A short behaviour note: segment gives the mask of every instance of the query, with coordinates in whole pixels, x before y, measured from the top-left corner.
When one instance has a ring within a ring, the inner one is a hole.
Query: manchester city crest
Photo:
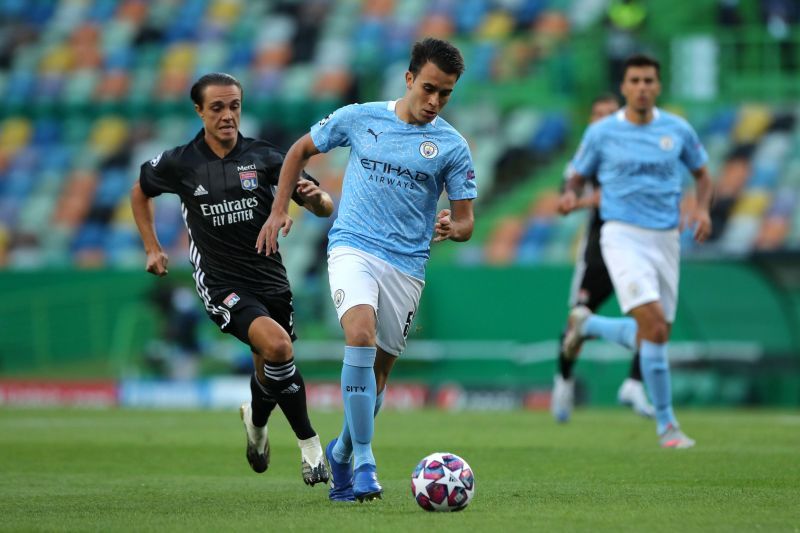
[[[258,187],[257,172],[255,171],[245,171],[243,172],[239,172],[239,176],[241,184],[242,189],[250,191],[250,190],[254,190]]]
[[[344,298],[345,295],[343,290],[341,289],[337,289],[334,294],[333,298],[335,307],[338,308],[342,305]]]
[[[419,149],[420,153],[423,157],[427,159],[431,159],[437,156],[439,152],[439,150],[436,144],[430,141],[425,141],[421,143]]]

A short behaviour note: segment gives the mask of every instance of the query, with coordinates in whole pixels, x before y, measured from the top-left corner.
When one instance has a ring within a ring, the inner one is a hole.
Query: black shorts
[[[212,310],[205,307],[209,316],[224,332],[234,336],[245,344],[250,345],[248,331],[251,324],[256,318],[265,316],[273,319],[285,330],[293,342],[297,338],[294,331],[292,297],[291,292],[275,295],[262,295],[242,289],[230,289],[216,292],[210,300]]]
[[[595,212],[587,234],[586,245],[583,255],[584,271],[579,286],[579,290],[576,303],[587,307],[594,312],[601,306],[604,301],[610,297],[614,290],[613,285],[602,255],[600,244],[600,230],[602,223]]]

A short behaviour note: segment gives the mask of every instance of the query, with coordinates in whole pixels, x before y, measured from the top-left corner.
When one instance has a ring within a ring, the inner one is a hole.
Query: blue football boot
[[[331,475],[329,497],[330,501],[355,501],[355,497],[353,487],[353,466],[352,461],[344,463],[340,463],[335,460],[333,456],[333,449],[337,441],[336,437],[326,445],[325,453],[330,469]]]
[[[365,464],[355,469],[354,473],[353,492],[356,499],[360,502],[370,501],[382,498],[382,494],[383,490],[381,485],[379,484],[376,472],[376,466],[371,464]]]

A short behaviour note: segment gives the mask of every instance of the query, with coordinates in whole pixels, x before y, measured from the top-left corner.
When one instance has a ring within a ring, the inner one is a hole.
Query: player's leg
[[[660,302],[649,302],[630,311],[639,324],[642,373],[655,408],[655,416],[661,445],[665,447],[690,447],[695,443],[681,432],[676,418],[673,411],[670,372],[667,354],[670,327],[665,319],[663,310]]]
[[[383,490],[377,482],[375,461],[371,446],[374,429],[374,416],[377,393],[374,366],[376,355],[376,337],[378,297],[378,267],[372,257],[350,248],[343,247],[332,250],[329,256],[328,266],[331,294],[345,337],[345,346],[341,377],[341,384],[344,412],[344,420],[342,431],[336,441],[326,447],[329,462],[334,473],[333,484],[330,493],[331,500],[350,499],[342,496],[348,494],[352,485],[354,498],[361,500],[378,498]],[[352,477],[359,477],[367,480],[366,487],[359,486]],[[345,475],[352,467],[354,476]],[[368,474],[357,475],[359,470]]]
[[[329,475],[323,459],[323,453],[319,437],[312,426],[308,415],[305,384],[301,373],[295,365],[291,338],[285,327],[271,317],[261,316],[252,321],[248,331],[251,346],[256,356],[256,382],[265,394],[274,399],[281,408],[296,436],[301,452],[302,475],[305,483],[311,485],[328,481]]]
[[[253,358],[255,371],[250,381],[251,401],[241,405],[240,414],[246,433],[246,457],[252,469],[258,473],[262,473],[269,467],[270,451],[267,427],[268,418],[277,404],[273,396],[267,392],[257,378],[257,371],[260,366],[258,356],[253,352]],[[208,300],[207,293],[197,290],[203,299],[208,315],[224,332],[234,336],[243,343],[249,346],[248,329],[255,319],[268,313],[264,305],[253,295],[244,291],[231,289],[220,291],[213,297]]]
[[[256,473],[262,473],[268,468],[270,459],[270,451],[267,426],[268,419],[277,404],[275,400],[258,380],[255,371],[251,376],[250,382],[251,402],[242,404],[240,408],[240,415],[245,427],[247,438],[246,456],[251,467]],[[258,356],[252,352],[254,368],[258,368]]]
[[[354,486],[354,497],[360,501],[369,500],[380,497],[382,489],[377,480],[376,464],[372,448],[372,440],[374,432],[374,419],[377,391],[374,367],[376,357],[375,336],[376,321],[374,307],[362,304],[351,308],[343,316],[341,322],[345,335],[346,344],[341,379],[345,415],[353,450]]]
[[[687,436],[680,428],[672,407],[671,381],[668,357],[668,343],[677,307],[680,256],[678,231],[674,230],[669,232],[658,232],[651,241],[652,245],[648,250],[651,260],[657,271],[660,297],[655,319],[651,319],[649,323],[654,324],[655,331],[643,332],[640,336],[642,374],[645,379],[652,400],[656,409],[657,429],[661,446],[669,448],[689,448],[695,445],[695,441]]]
[[[331,472],[334,482],[330,492],[330,499],[336,501],[352,501],[356,499],[353,490],[353,448],[349,425],[346,416],[339,436],[328,443],[326,450],[326,456],[331,467]],[[377,417],[383,403],[388,376],[397,358],[378,347],[374,367],[377,392],[373,416]]]
[[[577,306],[583,306],[593,312],[608,298],[613,291],[613,287],[601,255],[599,244],[599,235],[593,234],[599,232],[597,228],[592,228],[581,260],[577,262],[570,297],[570,303],[573,309]],[[570,348],[569,356],[565,348],[565,340],[567,333],[561,335],[558,364],[559,372],[554,379],[554,385],[551,397],[551,413],[558,422],[568,422],[574,406],[575,384],[572,372],[583,341],[586,337],[577,334],[575,346]]]

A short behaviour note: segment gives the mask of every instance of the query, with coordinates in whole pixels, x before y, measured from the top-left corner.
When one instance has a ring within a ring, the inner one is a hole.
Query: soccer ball
[[[420,461],[412,473],[411,484],[412,494],[419,506],[428,511],[460,511],[468,505],[475,493],[475,482],[472,470],[468,464],[460,457],[452,453],[437,452],[427,456]]]

